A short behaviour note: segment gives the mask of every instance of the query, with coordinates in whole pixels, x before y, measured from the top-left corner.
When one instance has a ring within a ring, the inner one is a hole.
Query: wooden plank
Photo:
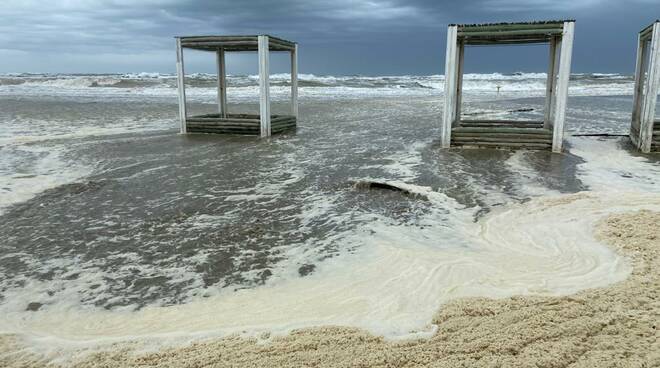
[[[188,128],[207,129],[231,128],[240,129],[260,129],[258,124],[234,123],[211,124],[205,123],[192,122],[188,124]]]
[[[298,45],[296,44],[291,52],[291,114],[297,118],[298,116],[298,56],[297,58],[298,50]]]
[[[472,124],[461,124],[460,127],[473,128],[471,127],[486,128],[504,128],[508,127],[515,128],[534,128],[545,129],[542,124],[525,124],[503,123],[476,123]]]
[[[456,146],[468,147],[483,148],[522,148],[545,149],[550,149],[552,144],[530,143],[508,142],[471,142],[469,143],[457,143]]]
[[[441,129],[441,148],[449,148],[451,144],[451,138],[452,126],[455,118],[454,114],[456,110],[456,98],[457,68],[456,64],[457,50],[457,26],[448,26],[447,37],[446,62],[445,68],[444,103],[443,119]]]
[[[555,106],[553,110],[553,143],[552,152],[561,152],[563,146],[565,115],[571,64],[572,53],[574,33],[574,22],[566,22],[564,25],[564,32],[562,36],[561,43],[558,74],[556,85]]]
[[[642,152],[649,153],[651,148],[653,132],[655,120],[655,113],[658,93],[660,90],[660,23],[654,23],[653,27],[653,31],[650,47],[650,54],[648,75],[643,97],[644,101],[642,105],[642,110],[640,122],[640,148]]]
[[[252,132],[253,131],[258,135],[260,130],[258,126],[256,127],[234,126],[230,125],[224,126],[202,126],[192,125],[188,127],[189,131],[203,131],[216,132],[220,133],[223,131],[248,131]]]
[[[234,46],[239,47],[253,48],[257,49],[258,45],[256,40],[244,41],[188,41],[184,40],[181,45],[184,47],[203,47],[201,46],[210,47],[230,47]]]
[[[227,116],[228,112],[227,107],[226,78],[225,50],[222,48],[217,51],[217,64],[218,86],[217,98],[218,102],[218,110],[220,114],[223,118]]]
[[[260,124],[260,120],[258,119],[234,119],[228,118],[224,119],[220,118],[192,118],[190,117],[186,119],[188,123],[192,122],[207,123],[213,123],[234,122],[241,123],[256,124]]]
[[[276,124],[277,122],[277,124],[285,122],[296,122],[296,118],[294,117],[280,117],[275,120],[271,120],[271,125]]]
[[[538,22],[529,22],[507,23],[497,23],[475,24],[466,24],[456,25],[459,31],[480,31],[484,32],[487,31],[512,30],[546,29],[562,28],[567,21],[540,21]]]
[[[483,133],[490,133],[497,134],[495,133],[514,134],[544,134],[551,135],[552,131],[540,128],[524,128],[502,127],[459,127],[452,130],[454,134],[462,132]]]
[[[256,42],[258,35],[201,35],[199,36],[182,36],[178,37],[184,42],[193,41],[225,41],[229,42],[246,41],[252,41]]]
[[[242,114],[230,113],[224,118],[229,119],[259,119],[259,115],[257,114]],[[211,114],[206,114],[190,116],[189,115],[188,119],[193,118],[208,118],[223,119],[223,117],[218,113],[209,113]],[[273,115],[274,117],[278,115]]]
[[[535,29],[511,30],[497,30],[475,31],[470,30],[468,31],[458,31],[458,37],[465,37],[492,38],[504,38],[512,36],[531,36],[544,35],[548,36],[553,35],[560,35],[564,30],[560,27],[553,27],[555,28]]]
[[[269,48],[270,50],[274,50],[291,51],[295,49],[296,45],[297,44],[287,41],[283,41],[285,42],[279,41],[269,36]]]
[[[189,121],[187,124],[188,128],[192,127],[205,128],[223,127],[227,127],[232,126],[230,127],[260,128],[259,123],[235,122],[212,122],[214,123],[209,122]]]
[[[543,125],[543,121],[529,120],[520,120],[500,119],[484,120],[470,119],[466,119],[461,121],[461,125],[470,124],[516,124],[539,125]]]
[[[535,38],[528,37],[512,38],[490,39],[469,38],[465,38],[465,44],[470,46],[491,45],[505,45],[528,44],[541,44],[550,42],[551,36],[545,37],[533,37]]]
[[[179,108],[180,128],[180,133],[184,135],[187,131],[186,122],[187,113],[186,108],[185,83],[185,74],[183,54],[183,49],[181,44],[181,40],[178,38],[176,39],[177,69],[177,87]]]
[[[453,143],[458,143],[481,142],[502,142],[525,143],[538,143],[551,145],[552,142],[550,138],[546,138],[534,139],[530,138],[520,139],[509,138],[497,137],[463,137],[455,136],[451,139]]]
[[[271,135],[270,118],[271,120],[270,103],[269,78],[269,43],[268,36],[258,36],[259,73],[260,106],[261,137],[267,137]]]
[[[282,116],[274,117],[276,116],[271,116],[271,125],[277,123],[277,122],[286,121],[292,118],[291,116]]]
[[[454,132],[452,136],[454,139],[459,137],[464,138],[478,138],[482,137],[487,138],[510,139],[514,140],[521,139],[540,139],[547,140],[551,141],[552,136],[549,134],[528,134],[506,133],[479,133],[469,132],[465,133],[461,132]]]
[[[213,134],[230,135],[252,135],[254,136],[259,135],[259,130],[249,131],[226,130],[198,130],[196,131],[192,131],[191,133]]]

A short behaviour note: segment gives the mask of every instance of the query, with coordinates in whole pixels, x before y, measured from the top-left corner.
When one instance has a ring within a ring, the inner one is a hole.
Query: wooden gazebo
[[[178,87],[179,109],[181,133],[208,133],[241,134],[259,135],[263,137],[290,129],[295,128],[298,114],[297,92],[297,43],[266,35],[251,35],[249,36],[202,36],[176,37]],[[186,107],[185,78],[183,48],[193,49],[212,52],[216,54],[218,77],[218,113],[193,116],[188,116]],[[259,60],[259,75],[260,109],[259,114],[230,114],[227,109],[227,96],[225,62],[225,52],[247,52],[257,52]],[[269,51],[278,51],[289,52],[291,56],[291,113],[287,115],[272,115],[270,107],[269,76]]]
[[[563,141],[565,113],[571,62],[574,27],[574,20],[516,23],[496,23],[461,25],[452,24],[448,27],[445,75],[445,97],[444,112],[441,130],[441,144],[444,149],[452,146],[477,147],[551,149],[555,152],[561,152]],[[538,44],[547,42],[550,47],[549,67],[547,81],[544,121],[482,120],[462,120],[461,113],[464,51],[466,46],[479,45]]]
[[[635,146],[643,152],[660,151],[660,120],[656,119],[656,109],[657,97],[660,90],[660,19],[656,21],[642,30],[638,36],[638,44],[632,117],[630,137]]]

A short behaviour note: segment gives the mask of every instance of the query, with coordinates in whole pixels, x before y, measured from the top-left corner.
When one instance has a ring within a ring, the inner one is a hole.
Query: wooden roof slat
[[[500,22],[492,23],[470,24],[450,24],[450,26],[457,26],[459,30],[466,29],[480,29],[484,30],[503,29],[539,29],[544,28],[563,27],[564,22],[574,22],[575,20],[570,19],[568,20],[555,20],[541,21],[519,22]]]

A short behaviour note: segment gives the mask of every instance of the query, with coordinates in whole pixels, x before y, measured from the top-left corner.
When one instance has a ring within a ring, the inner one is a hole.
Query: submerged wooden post
[[[647,77],[647,81],[645,85],[640,121],[640,150],[646,153],[650,152],[653,141],[653,132],[655,121],[655,116],[658,91],[660,91],[660,22],[655,22],[651,31],[649,65]]]
[[[296,44],[291,52],[291,112],[294,117],[298,118],[298,59],[297,57],[298,45]]]
[[[177,76],[178,98],[179,106],[180,128],[180,133],[184,135],[187,131],[186,119],[187,117],[186,107],[185,84],[184,62],[183,55],[183,50],[180,38],[176,38],[177,67]]]
[[[441,148],[449,148],[451,143],[451,131],[456,111],[457,91],[457,25],[449,25],[447,33],[447,43],[445,69],[444,104],[443,119],[441,129]]]
[[[546,95],[544,113],[544,129],[552,129],[553,125],[552,116],[553,116],[552,111],[554,107],[554,92],[558,65],[557,60],[557,52],[558,42],[557,37],[553,37],[550,42],[549,51],[549,63],[546,81]]]
[[[565,114],[569,83],[573,41],[574,31],[574,22],[569,22],[564,22],[560,51],[558,74],[555,87],[556,93],[554,97],[554,108],[552,112],[553,116],[552,124],[553,126],[553,133],[552,152],[561,152],[563,145],[564,128]]]
[[[218,99],[218,111],[222,118],[226,118],[228,113],[227,108],[226,76],[225,52],[224,48],[220,48],[217,52],[217,64],[218,86],[217,101]]]
[[[259,73],[260,106],[260,117],[261,137],[267,137],[271,135],[271,120],[270,105],[269,82],[269,36],[258,36]]]

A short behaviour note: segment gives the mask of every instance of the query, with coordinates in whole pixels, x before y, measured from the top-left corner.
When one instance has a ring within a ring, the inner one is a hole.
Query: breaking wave
[[[132,94],[170,97],[176,95],[176,76],[172,74],[142,72],[123,74],[0,74],[0,95],[27,94],[45,95],[80,94],[99,94],[103,95]],[[429,95],[442,93],[444,86],[444,75],[417,76],[413,75],[393,76],[322,76],[311,74],[299,74],[300,98],[323,96],[346,98],[372,96],[410,95]],[[517,73],[507,74],[494,73],[490,74],[464,74],[464,90],[466,94],[475,93],[492,93],[505,96],[542,96],[545,91],[546,73]],[[589,73],[572,75],[570,89],[571,95],[631,95],[633,88],[633,80],[631,76],[616,74]],[[210,99],[216,92],[216,74],[192,73],[186,77],[189,95],[194,99]],[[258,75],[233,75],[228,77],[229,87],[233,89],[231,97],[238,99],[252,97],[258,93]],[[286,73],[270,75],[274,98],[284,98],[290,86],[290,75]]]

